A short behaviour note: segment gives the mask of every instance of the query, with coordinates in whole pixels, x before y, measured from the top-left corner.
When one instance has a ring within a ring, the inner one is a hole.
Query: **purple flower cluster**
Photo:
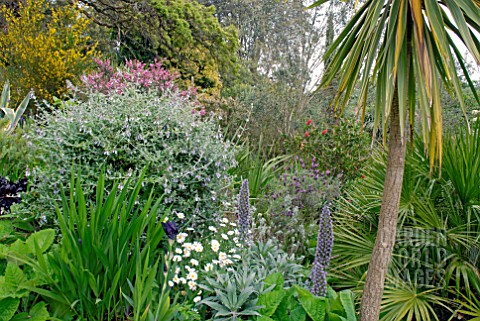
[[[251,242],[250,237],[251,222],[250,203],[250,198],[248,181],[246,178],[242,183],[238,197],[238,225],[240,236],[247,245],[250,245]]]
[[[274,201],[279,200],[282,204],[278,212],[288,216],[293,216],[295,209],[301,210],[315,210],[317,204],[321,203],[325,200],[330,200],[338,195],[339,187],[339,182],[336,177],[332,177],[330,170],[322,172],[318,169],[315,156],[312,160],[310,166],[306,165],[303,159],[297,156],[295,160],[300,164],[300,168],[295,168],[293,173],[285,172],[279,176],[280,185],[278,190],[271,195]]]
[[[151,88],[156,90],[160,93],[171,91],[177,92],[178,88],[175,84],[175,80],[179,78],[179,74],[170,72],[162,66],[162,61],[155,60],[154,63],[148,65],[138,60],[127,60],[124,67],[120,68],[115,71],[109,60],[104,61],[97,59],[95,61],[98,66],[98,71],[81,77],[81,79],[87,87],[96,92],[101,92],[106,94],[111,92],[122,93],[131,85],[135,85],[145,89]],[[185,97],[196,97],[196,89],[192,88],[185,91],[180,92],[180,96]]]
[[[311,286],[311,292],[316,295],[325,297],[327,293],[327,281],[326,277],[327,273],[326,270],[330,263],[334,239],[331,213],[328,205],[325,205],[321,213],[319,221],[319,228],[315,258],[310,276]]]

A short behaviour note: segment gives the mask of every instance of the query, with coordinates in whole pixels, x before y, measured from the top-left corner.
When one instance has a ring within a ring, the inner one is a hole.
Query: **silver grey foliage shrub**
[[[164,205],[172,210],[185,213],[186,219],[182,224],[193,223],[197,224],[215,215],[216,205],[231,182],[227,170],[235,165],[233,146],[226,140],[213,119],[192,111],[199,106],[175,93],[167,93],[160,97],[154,93],[140,92],[132,88],[127,93],[106,95],[98,93],[91,93],[85,101],[64,104],[62,109],[41,115],[29,137],[33,145],[40,150],[43,165],[34,171],[35,187],[30,194],[33,214],[43,223],[53,223],[52,218],[54,211],[46,210],[52,207],[52,198],[59,199],[60,185],[67,189],[70,180],[72,164],[80,171],[93,198],[95,185],[102,168],[104,168],[107,184],[117,183],[140,171],[148,164],[146,179],[147,186],[154,186],[157,192],[164,195]]]

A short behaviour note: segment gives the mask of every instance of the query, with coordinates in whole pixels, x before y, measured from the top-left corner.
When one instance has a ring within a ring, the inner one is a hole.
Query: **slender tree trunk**
[[[405,158],[406,144],[401,138],[400,121],[405,121],[405,119],[399,120],[399,105],[397,91],[396,88],[392,103],[390,122],[389,151],[384,188],[377,235],[375,245],[369,265],[364,288],[361,305],[360,321],[375,321],[379,320],[381,300],[384,292],[384,284],[386,277],[396,238],[396,232],[398,217],[399,204],[403,182]]]

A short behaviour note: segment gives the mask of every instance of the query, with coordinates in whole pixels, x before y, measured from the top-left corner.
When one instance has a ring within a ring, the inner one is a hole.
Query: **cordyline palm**
[[[480,59],[480,43],[475,32],[480,32],[480,0],[367,0],[355,14],[325,55],[329,62],[321,86],[327,86],[335,79],[338,85],[334,105],[342,111],[356,87],[360,92],[359,107],[363,107],[364,116],[369,85],[376,84],[375,127],[382,126],[385,133],[389,127],[389,155],[377,236],[364,287],[360,321],[375,321],[379,319],[379,313],[385,278],[395,241],[399,201],[402,186],[405,155],[405,129],[408,117],[412,129],[416,115],[420,115],[423,139],[429,150],[430,163],[432,168],[436,159],[441,163],[442,149],[442,120],[440,94],[442,85],[453,96],[457,98],[464,112],[465,108],[460,81],[458,77],[455,61],[459,64],[476,99],[480,102],[468,73],[463,57],[454,39],[461,40],[479,65]],[[330,0],[318,0],[313,6],[322,5]]]

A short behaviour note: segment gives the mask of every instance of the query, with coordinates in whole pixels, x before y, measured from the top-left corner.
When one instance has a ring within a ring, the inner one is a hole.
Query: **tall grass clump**
[[[146,174],[143,170],[138,180],[129,179],[121,191],[115,185],[107,196],[104,192],[104,174],[100,175],[96,190],[95,201],[89,205],[83,192],[81,178],[71,177],[69,196],[61,189],[61,205],[56,209],[60,231],[62,236],[58,245],[46,256],[30,263],[41,277],[46,280],[48,287],[32,289],[48,301],[54,316],[64,320],[73,317],[84,320],[110,320],[134,316],[133,320],[159,320],[155,315],[161,315],[160,320],[167,320],[174,313],[171,309],[166,284],[169,258],[166,252],[165,231],[159,222],[167,213],[156,217],[162,200],[153,191],[143,198],[140,194]]]

